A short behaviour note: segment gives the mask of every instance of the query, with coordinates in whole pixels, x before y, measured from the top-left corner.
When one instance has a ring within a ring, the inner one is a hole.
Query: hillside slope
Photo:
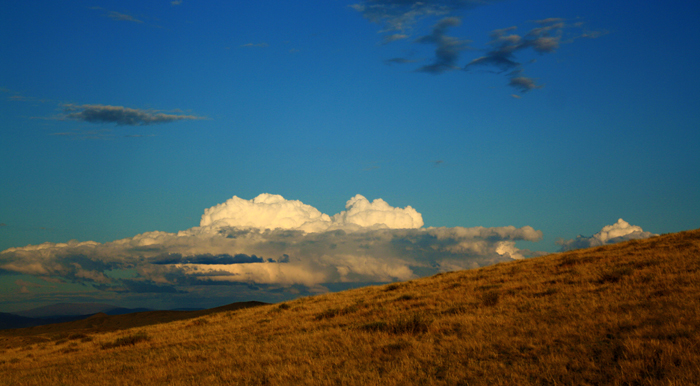
[[[0,370],[7,385],[72,384],[157,385],[229,384],[272,385],[304,384],[325,385],[552,385],[556,384],[595,385],[687,385],[700,383],[700,231],[696,230],[608,246],[516,261],[479,269],[441,274],[428,278],[305,298],[280,304],[213,313],[199,318],[106,333],[73,332],[62,337],[43,335],[44,342],[27,343],[26,337],[0,335]]]

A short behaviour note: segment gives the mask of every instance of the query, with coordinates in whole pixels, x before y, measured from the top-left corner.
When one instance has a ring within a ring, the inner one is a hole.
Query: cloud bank
[[[632,225],[620,218],[615,224],[603,227],[601,231],[590,237],[578,236],[574,239],[557,241],[557,244],[561,245],[560,251],[566,251],[606,245],[636,239],[642,239],[657,236],[659,235],[649,232],[645,232],[641,227]]]
[[[80,105],[66,104],[62,106],[65,114],[59,118],[82,121],[93,123],[115,123],[118,125],[126,125],[137,126],[167,123],[182,120],[196,120],[205,118],[190,115],[168,114],[160,112],[156,110],[148,110],[134,109],[120,106],[100,105]]]
[[[297,200],[288,200],[279,195],[262,194],[251,200],[234,197],[221,204],[205,209],[199,226],[175,233],[154,231],[107,243],[71,241],[67,243],[47,243],[0,251],[0,271],[27,274],[50,280],[84,284],[100,290],[121,293],[186,293],[192,286],[245,284],[254,287],[264,285],[285,288],[296,286],[317,288],[336,283],[363,283],[405,280],[444,271],[473,268],[526,257],[529,252],[517,249],[514,243],[519,240],[538,241],[543,235],[531,227],[423,228],[422,215],[410,206],[403,208],[393,207],[380,198],[371,201],[358,194],[346,202],[345,210],[331,216]],[[132,277],[125,278],[113,272],[133,272]]]

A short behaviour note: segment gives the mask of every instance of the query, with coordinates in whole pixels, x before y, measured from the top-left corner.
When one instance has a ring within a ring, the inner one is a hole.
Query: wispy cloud
[[[107,12],[103,15],[117,21],[125,21],[139,23],[143,23],[143,21],[138,19],[131,15],[110,10],[108,10],[102,7],[97,6],[89,7],[89,9],[100,11],[104,11]]]
[[[7,97],[7,100],[21,102],[38,102],[45,103],[50,101],[38,99],[34,97],[28,96],[23,95],[19,92],[8,89],[9,88],[0,87],[0,92],[4,93],[13,94]]]
[[[403,64],[414,63],[418,61],[405,58],[392,58],[384,61],[384,63],[388,65],[397,64]]]
[[[445,16],[457,11],[497,2],[499,0],[427,0],[423,1],[407,0],[368,0],[349,6],[359,12],[370,21],[384,26],[383,32],[405,31],[412,28],[420,19],[431,16]]]
[[[59,136],[82,140],[112,140],[117,138],[111,129],[101,129],[99,130],[74,130],[67,132],[61,132],[51,133],[48,135],[55,136]]]
[[[423,66],[416,70],[420,72],[426,72],[436,74],[461,68],[457,64],[460,52],[466,49],[468,41],[456,39],[445,35],[448,28],[461,25],[461,20],[456,17],[448,17],[442,19],[434,25],[432,33],[416,40],[417,43],[432,44],[436,45],[435,54],[435,58],[432,64]]]
[[[143,21],[136,18],[130,15],[121,13],[114,11],[110,11],[108,15],[107,16],[112,19],[114,20],[121,21],[127,21],[139,23],[143,23]]]
[[[264,42],[260,43],[249,43],[241,45],[239,46],[242,47],[267,47],[269,46],[268,43]]]
[[[521,71],[518,71],[512,74],[517,74],[517,76],[512,76],[508,84],[508,85],[524,93],[534,89],[545,87],[542,85],[538,85],[535,83],[535,79],[525,76],[519,75]]]
[[[145,110],[129,108],[121,106],[99,105],[83,105],[63,104],[64,115],[55,118],[63,120],[75,120],[93,123],[115,123],[118,125],[129,125],[136,126],[167,123],[182,120],[197,120],[206,118],[192,115],[174,114],[164,113],[157,110]]]
[[[397,34],[388,35],[384,37],[381,44],[388,44],[392,42],[408,38],[408,36],[409,35],[396,33]]]
[[[644,231],[641,227],[632,225],[620,218],[615,224],[604,226],[601,231],[590,237],[579,235],[575,239],[567,240],[558,240],[557,244],[561,246],[560,251],[566,251],[612,244],[635,239],[642,239],[657,236],[659,235]]]
[[[404,39],[408,36],[406,32],[411,30],[424,19],[443,18],[434,25],[431,34],[414,40],[413,43],[432,44],[436,45],[435,56],[432,63],[420,67],[415,71],[437,74],[457,69],[463,66],[458,63],[461,52],[467,49],[469,41],[446,35],[446,29],[460,25],[457,12],[493,3],[497,0],[431,0],[423,1],[401,0],[367,0],[350,6],[369,20],[383,26],[381,32],[386,34],[381,44],[385,44]],[[523,93],[544,86],[536,84],[535,80],[522,74],[522,66],[515,54],[528,49],[540,54],[554,53],[562,44],[570,43],[579,38],[596,38],[608,33],[603,31],[583,31],[584,22],[567,23],[563,18],[547,18],[532,21],[536,26],[522,35],[516,35],[517,25],[492,31],[485,54],[468,62],[461,68],[469,70],[479,67],[498,73],[510,71],[508,85]],[[406,63],[410,62],[399,58],[385,60],[385,64]],[[579,31],[565,35],[565,31]]]
[[[249,201],[236,197],[205,210],[199,226],[175,233],[153,231],[109,243],[86,242],[50,243],[10,249],[0,252],[0,270],[56,279],[71,283],[80,283],[99,291],[122,294],[149,293],[187,293],[202,285],[245,285],[254,287],[269,286],[291,290],[300,286],[307,291],[314,291],[334,283],[362,283],[406,280],[438,272],[477,267],[524,257],[528,254],[514,245],[517,240],[538,241],[543,234],[529,227],[424,228],[421,214],[411,207],[397,208],[380,199],[370,201],[359,194],[347,201],[345,210],[331,216],[299,201],[286,199],[277,195],[263,194]],[[111,274],[120,271],[136,272],[134,276],[124,279]]]
[[[184,2],[181,0],[173,0],[175,1],[171,1],[171,5],[175,6],[180,5]]]

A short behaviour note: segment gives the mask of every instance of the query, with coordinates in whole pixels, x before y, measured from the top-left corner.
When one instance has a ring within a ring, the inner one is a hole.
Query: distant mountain
[[[14,314],[0,313],[0,330],[15,329],[11,331],[0,331],[0,336],[31,336],[43,334],[58,334],[76,330],[96,332],[112,331],[169,322],[177,320],[189,319],[224,311],[233,311],[245,308],[265,305],[266,303],[252,301],[248,302],[240,302],[210,309],[205,309],[194,311],[134,311],[139,309],[113,308],[111,312],[117,312],[113,314],[102,312],[96,313],[91,315],[67,316],[48,318],[30,318],[19,316]],[[126,310],[135,312],[124,312]]]
[[[0,330],[40,326],[51,324],[68,322],[83,319],[87,317],[86,315],[81,315],[63,316],[48,318],[31,318],[9,313],[0,313]]]
[[[85,316],[103,312],[109,315],[118,315],[136,312],[149,311],[149,309],[142,308],[134,309],[119,307],[113,305],[100,303],[60,303],[58,304],[50,305],[13,313],[15,315],[31,318],[51,318],[67,316],[73,317],[78,316]]]
[[[96,314],[102,314],[112,316],[129,314],[150,311],[152,309],[142,308],[132,308],[117,307],[113,305],[97,303],[59,303],[14,313],[0,313],[0,330],[40,326],[82,320]]]
[[[0,313],[0,329],[9,329],[27,327],[35,326],[38,324],[32,324],[36,319],[24,317],[18,315],[7,313]]]

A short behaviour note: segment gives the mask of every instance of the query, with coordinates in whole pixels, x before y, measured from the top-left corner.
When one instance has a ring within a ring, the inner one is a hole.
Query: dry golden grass
[[[104,333],[79,330],[59,336],[47,334],[32,339],[10,333],[0,335],[0,381],[8,385],[292,385],[692,385],[700,382],[700,231],[691,231],[605,247],[557,254],[472,270],[441,274],[428,278],[300,299],[280,304],[214,313],[198,318]]]

